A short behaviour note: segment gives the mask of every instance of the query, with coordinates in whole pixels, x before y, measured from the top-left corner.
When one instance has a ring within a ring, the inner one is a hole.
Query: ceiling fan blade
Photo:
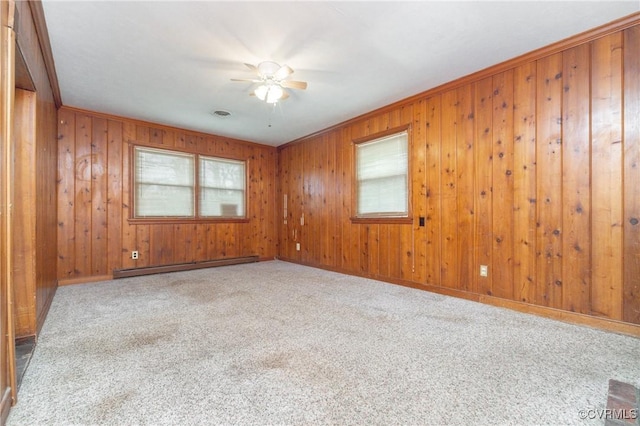
[[[250,82],[257,83],[261,82],[261,80],[251,79],[244,79],[232,78],[229,80],[233,81],[246,82]]]
[[[285,64],[280,67],[273,75],[275,79],[280,80],[284,79],[285,78],[294,72],[289,66]]]
[[[256,73],[258,73],[258,68],[254,65],[248,63],[244,63],[244,65],[250,69],[252,71]]]
[[[284,100],[290,97],[289,96],[289,95],[287,91],[283,91],[283,94],[281,98],[280,99],[280,100]]]
[[[307,87],[307,82],[299,81],[293,81],[285,80],[281,82],[282,87],[305,90]]]

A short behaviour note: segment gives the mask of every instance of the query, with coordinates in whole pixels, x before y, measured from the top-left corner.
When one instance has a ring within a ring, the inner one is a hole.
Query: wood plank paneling
[[[427,165],[426,150],[426,123],[426,100],[420,100],[414,107],[414,115],[412,129],[412,136],[413,144],[411,152],[413,152],[412,161],[412,170],[411,175],[413,192],[412,195],[412,201],[414,216],[413,228],[414,238],[413,244],[414,254],[414,268],[412,281],[424,283],[426,280],[426,247],[427,243],[426,232],[426,222],[421,225],[420,220],[426,220],[427,213],[426,206],[427,187],[426,178],[427,175],[426,170]]]
[[[538,60],[537,77],[537,112],[536,116],[537,142],[536,156],[537,160],[537,233],[536,248],[538,255],[536,260],[537,272],[537,302],[545,306],[554,307],[562,307],[562,214],[563,210],[562,189],[562,111],[562,54],[557,54]]]
[[[13,176],[16,187],[20,188],[20,192],[14,196],[12,220],[14,229],[12,250],[13,254],[14,306],[14,324],[16,336],[24,336],[34,334],[36,327],[36,276],[35,272],[36,252],[36,217],[34,213],[37,207],[36,179],[34,173],[36,169],[36,128],[34,119],[36,111],[36,93],[27,91],[16,88],[14,102],[14,137],[15,143]]]
[[[43,34],[40,30],[41,22],[37,23],[34,19],[42,19],[42,11],[40,5],[32,2],[16,2],[15,6],[18,11],[19,22],[16,22],[17,35],[14,43],[17,47],[16,54],[21,56],[32,80],[35,92],[30,95],[35,97],[35,110],[28,121],[35,131],[31,141],[34,147],[33,156],[33,166],[28,177],[28,185],[35,185],[34,204],[30,212],[34,221],[35,240],[31,249],[34,258],[30,268],[29,274],[34,285],[31,289],[28,303],[31,315],[35,315],[36,321],[18,337],[37,334],[43,323],[57,286],[57,260],[56,256],[58,223],[56,215],[57,193],[56,181],[58,148],[56,135],[57,125],[56,101],[51,83],[56,79],[50,80],[45,56],[49,57],[48,40],[42,41]],[[13,191],[17,194],[22,194],[21,182],[15,181]],[[15,235],[28,234],[16,226]],[[74,227],[73,221],[67,226]]]
[[[103,118],[92,118],[91,160],[91,221],[91,237],[92,241],[91,248],[91,275],[99,276],[107,274],[107,252],[108,248],[107,241],[107,211],[108,187],[107,183],[108,141],[108,137],[107,120]]]
[[[415,254],[413,228],[410,224],[395,225],[399,236],[399,243],[401,248],[400,253],[400,263],[401,269],[398,278],[404,280],[409,281],[413,279],[414,263],[414,252]],[[410,126],[413,120],[413,105],[405,105],[391,112],[389,126],[393,128],[407,125]],[[412,151],[413,141],[411,137],[409,148],[411,154],[409,159],[410,167],[416,162],[413,158],[414,152]],[[412,201],[412,193],[411,186],[409,186],[410,190],[409,197],[410,206]],[[408,176],[408,181],[411,182],[411,176]],[[410,173],[414,170],[415,169],[410,169]],[[410,134],[413,132],[410,128]],[[416,217],[411,219],[417,220]]]
[[[126,269],[241,256],[257,255],[264,259],[275,257],[276,251],[275,206],[271,203],[275,196],[276,180],[276,149],[271,147],[179,130],[121,118],[63,107],[59,112],[60,121],[59,125],[60,143],[59,149],[58,210],[59,220],[58,245],[60,253],[58,260],[61,281],[82,282],[82,278],[108,277],[114,269]],[[181,148],[209,155],[226,155],[247,161],[248,223],[213,222],[209,224],[181,223],[141,223],[128,221],[132,217],[131,194],[131,147],[134,143],[165,148]],[[140,254],[137,260],[130,259],[133,250]]]
[[[441,169],[442,173],[440,194],[441,198],[441,227],[442,231],[441,250],[441,285],[452,288],[458,287],[459,267],[457,263],[458,233],[457,219],[458,215],[457,198],[456,138],[457,116],[457,90],[452,90],[442,94],[441,115]]]
[[[75,114],[62,109],[59,113],[58,142],[58,207],[57,215],[59,228],[57,241],[58,263],[57,261],[58,278],[63,279],[75,277],[75,224],[74,209],[76,198],[75,181],[75,175],[71,173],[65,173],[64,170],[75,170]]]
[[[493,183],[492,220],[493,245],[492,264],[492,292],[494,296],[511,299],[513,295],[513,201],[514,186],[513,171],[514,167],[513,152],[513,71],[507,71],[496,75],[493,79],[493,148],[492,175]]]
[[[493,78],[486,78],[474,84],[475,88],[474,96],[476,129],[475,134],[476,153],[475,164],[475,203],[476,215],[475,254],[478,271],[481,265],[488,266],[488,277],[477,277],[477,292],[483,294],[492,294],[493,268],[492,256],[493,250],[492,212],[493,208],[493,92]]]
[[[74,221],[75,225],[74,240],[75,244],[74,257],[74,276],[92,276],[92,271],[92,235],[91,218],[93,210],[91,204],[92,199],[91,186],[91,138],[92,132],[91,128],[92,122],[91,117],[85,114],[78,114],[75,121],[76,125],[75,134],[75,159],[73,171],[76,182],[75,186]],[[62,173],[69,173],[65,169]]]
[[[563,116],[562,127],[563,153],[562,166],[563,234],[562,246],[563,294],[562,309],[576,312],[590,313],[590,299],[591,273],[590,268],[591,244],[590,233],[585,233],[584,229],[589,229],[591,220],[590,213],[591,208],[590,189],[590,152],[589,107],[590,85],[590,50],[587,44],[563,52]]]
[[[442,240],[441,181],[442,177],[441,168],[441,95],[426,99],[425,106],[425,127],[424,140],[426,151],[426,187],[425,191],[426,201],[425,209],[426,213],[425,227],[426,239],[425,255],[426,259],[426,267],[425,284],[440,286],[442,282],[441,273],[441,256],[442,251],[441,244]]]
[[[475,143],[474,139],[475,127],[473,89],[471,84],[458,89],[456,141],[456,157],[457,221],[458,236],[457,241],[457,263],[459,272],[458,283],[458,288],[467,291],[475,291],[477,286],[476,281],[477,274],[475,264],[475,252],[468,249],[474,245],[475,225],[475,196],[474,192],[475,178]]]
[[[323,251],[310,250],[303,259],[283,246],[278,251],[286,259],[313,265],[481,300],[504,300],[508,306],[530,305],[533,312],[562,312],[563,319],[570,312],[640,323],[640,186],[640,132],[637,118],[640,104],[639,24],[624,27],[541,54],[524,56],[509,67],[499,65],[493,73],[486,71],[383,108],[278,149],[282,185],[287,187],[290,210],[301,211],[323,226],[305,228],[304,241],[318,241],[318,248],[335,245],[336,259],[332,263]],[[412,121],[412,145],[410,150],[413,224],[352,222],[353,139]],[[290,184],[283,165],[301,172],[305,185]],[[296,236],[295,223],[282,228],[286,236]],[[490,267],[488,277],[479,277],[480,264]],[[425,217],[425,227],[419,225],[419,217]],[[333,222],[336,231],[327,231]]]
[[[514,148],[514,174],[513,215],[514,269],[513,273],[514,287],[514,300],[536,304],[536,206],[537,202],[536,185],[536,63],[532,62],[518,67],[514,71]]]
[[[615,33],[592,42],[591,63],[591,85],[592,95],[591,99],[592,169],[591,177],[592,193],[592,236],[594,243],[592,247],[592,279],[591,304],[593,313],[613,319],[622,319],[622,263],[623,259],[622,246],[623,241],[622,228],[623,191],[622,174],[623,165],[622,152],[622,33]]]
[[[109,168],[113,169],[121,169],[122,182],[121,195],[121,224],[119,232],[121,235],[121,254],[119,265],[116,258],[110,266],[114,269],[118,269],[118,265],[123,269],[130,269],[135,267],[136,263],[131,257],[131,252],[137,249],[137,230],[135,225],[129,223],[129,219],[133,214],[131,203],[131,191],[130,187],[131,183],[131,175],[132,171],[130,161],[130,144],[136,140],[136,125],[131,122],[125,122],[122,124],[123,130],[123,140],[121,144],[121,158],[110,158]],[[114,226],[111,233],[118,233],[118,228]],[[66,109],[61,109],[59,113],[64,113]],[[73,114],[71,111],[67,114]]]
[[[635,26],[624,31],[624,133],[624,222],[623,226],[624,232],[623,251],[624,255],[623,310],[623,321],[640,324],[640,184],[640,126],[640,54],[640,26]]]
[[[109,120],[107,127],[107,136],[108,140],[107,149],[108,154],[107,163],[107,212],[106,223],[122,223],[123,207],[123,167],[121,167],[123,155],[123,127],[122,122]],[[104,273],[110,273],[120,266],[123,249],[123,233],[120,227],[107,228],[107,249],[108,253],[106,257],[107,264]],[[126,149],[124,153],[126,157],[128,153]]]

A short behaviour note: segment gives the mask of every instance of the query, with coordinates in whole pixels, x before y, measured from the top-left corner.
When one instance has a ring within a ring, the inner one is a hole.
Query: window
[[[204,217],[244,217],[245,185],[245,162],[207,157],[200,157],[200,214]]]
[[[134,183],[133,187],[134,219],[154,218],[191,219],[245,218],[245,186],[246,178],[244,161],[240,161],[144,147],[134,147]]]
[[[135,148],[136,155],[135,162],[135,217],[194,217],[194,155],[174,152],[142,148]]]
[[[408,130],[407,128],[383,136],[359,142],[355,144],[356,174],[356,218],[405,218],[409,217],[408,142]]]

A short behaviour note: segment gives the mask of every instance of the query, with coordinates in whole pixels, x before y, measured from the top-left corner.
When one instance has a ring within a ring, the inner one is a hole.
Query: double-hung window
[[[136,146],[133,151],[133,191],[134,219],[242,219],[246,217],[246,170],[244,161],[204,156],[197,154]]]
[[[245,165],[243,161],[239,161],[208,157],[200,157],[200,215],[204,217],[245,217]]]
[[[355,183],[356,195],[355,205],[356,219],[362,219],[409,218],[409,172],[408,149],[409,145],[408,128],[403,128],[396,131],[388,132],[381,136],[370,138],[355,142]]]

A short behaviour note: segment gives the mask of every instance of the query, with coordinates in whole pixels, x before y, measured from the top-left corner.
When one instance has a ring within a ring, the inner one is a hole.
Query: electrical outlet
[[[488,275],[488,266],[486,265],[480,265],[480,276],[483,277],[487,277]]]
[[[137,260],[139,257],[139,252],[137,251],[132,251],[131,254],[131,259]]]
[[[300,251],[301,248],[300,243],[296,243],[296,250],[299,251]]]

